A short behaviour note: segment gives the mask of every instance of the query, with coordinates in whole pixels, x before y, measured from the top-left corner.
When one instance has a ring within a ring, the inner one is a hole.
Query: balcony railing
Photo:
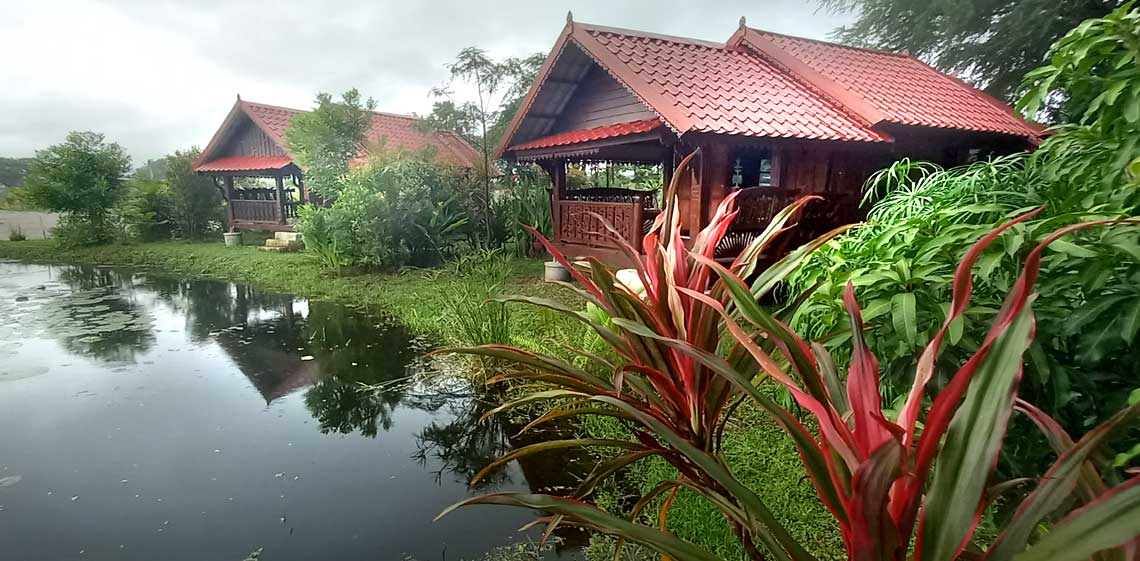
[[[275,200],[242,200],[241,199],[228,201],[232,211],[233,221],[238,222],[279,223],[280,204]]]

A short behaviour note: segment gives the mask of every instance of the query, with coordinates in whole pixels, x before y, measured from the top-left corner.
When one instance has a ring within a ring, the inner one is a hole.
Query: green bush
[[[149,181],[136,179],[128,182],[126,194],[116,210],[116,214],[129,239],[145,241],[157,241],[171,238],[176,227],[175,197],[167,183],[159,181]]]
[[[306,208],[301,211],[298,229],[324,265],[334,269],[349,267],[371,270],[394,270],[406,266],[427,267],[438,266],[456,254],[465,237],[463,229],[467,222],[460,213],[450,191],[460,172],[439,164],[424,155],[401,153],[381,157],[350,173],[334,202],[327,208]]]

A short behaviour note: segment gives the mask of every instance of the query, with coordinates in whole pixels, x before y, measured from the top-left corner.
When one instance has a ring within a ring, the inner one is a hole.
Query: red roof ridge
[[[727,46],[723,43],[693,38],[628,29],[574,21],[573,24],[575,28],[580,26],[584,28],[588,31],[594,31],[602,33],[609,33],[678,43],[695,45],[718,49],[722,49]]]
[[[840,43],[789,34],[776,32],[752,27],[745,27],[745,29],[761,34],[777,36],[796,40],[807,41],[832,47],[837,47],[852,50],[875,54],[886,55],[905,58],[912,58],[918,60],[914,55],[906,52],[901,52],[877,49],[866,47],[861,47]]]
[[[312,111],[309,109],[299,109],[288,107],[257,102],[242,100],[244,104],[298,113],[306,113]],[[411,114],[397,113],[373,110],[370,113],[377,116],[399,118],[411,120],[418,120],[423,118],[413,113]]]
[[[733,35],[735,46],[745,45],[758,54],[781,68],[794,79],[819,94],[838,109],[859,119],[869,126],[873,126],[886,119],[886,115],[868,102],[860,95],[812,68],[804,61],[776,45],[769,39],[762,35],[766,33],[746,26]],[[748,41],[749,32],[763,37],[763,42]]]

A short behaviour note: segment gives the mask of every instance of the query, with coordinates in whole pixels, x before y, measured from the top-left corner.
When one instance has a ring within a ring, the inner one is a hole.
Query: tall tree
[[[292,121],[286,133],[288,147],[305,173],[308,186],[312,191],[324,196],[335,197],[340,190],[349,171],[350,164],[357,156],[366,138],[375,105],[374,99],[363,100],[358,90],[352,89],[342,94],[338,102],[328,93],[317,94],[317,107],[312,111],[298,115]]]
[[[852,12],[857,14],[856,22],[835,31],[833,37],[843,42],[859,46],[909,52],[943,70],[959,75],[992,94],[1009,102],[1016,101],[1019,83],[1027,72],[1041,65],[1051,45],[1083,20],[1102,17],[1125,2],[1116,0],[819,0],[823,7],[834,12]],[[1055,113],[1052,118],[1064,117]]]
[[[108,214],[122,197],[126,178],[131,166],[130,158],[121,145],[106,142],[104,135],[90,131],[69,133],[64,142],[37,152],[25,180],[30,199],[39,207],[66,214],[69,219],[79,221],[88,227],[89,243],[109,241]]]
[[[424,119],[426,129],[454,131],[479,148],[483,159],[478,179],[482,188],[477,204],[480,224],[487,242],[492,238],[491,198],[490,193],[495,148],[545,58],[540,52],[521,58],[510,58],[495,62],[484,50],[470,46],[461,51],[454,62],[448,65],[451,77],[449,85],[431,90],[432,95],[439,99],[433,106],[433,112]],[[458,101],[452,86],[457,82],[466,84],[474,99]]]

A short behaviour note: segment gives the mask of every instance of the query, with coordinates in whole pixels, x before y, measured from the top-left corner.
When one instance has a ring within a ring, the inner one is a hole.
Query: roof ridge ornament
[[[572,31],[574,24],[572,11],[568,10],[566,17],[566,24]]]
[[[746,28],[746,16],[742,15],[739,20],[739,28],[742,29]]]

